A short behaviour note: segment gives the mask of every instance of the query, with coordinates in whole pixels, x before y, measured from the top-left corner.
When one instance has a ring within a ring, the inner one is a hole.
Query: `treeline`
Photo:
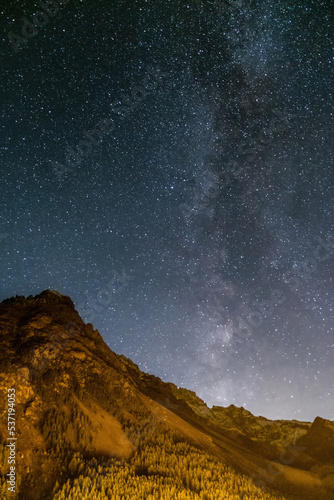
[[[92,436],[90,432],[88,432],[91,428],[91,424],[89,418],[77,407],[72,407],[68,415],[63,409],[62,411],[55,408],[51,408],[46,412],[42,428],[42,435],[48,449],[64,458],[71,450],[74,441],[79,449],[84,450],[92,443]]]
[[[113,500],[236,500],[286,500],[282,496],[271,493],[265,492],[258,488],[245,476],[238,474],[207,453],[179,440],[176,436],[166,432],[157,431],[148,435],[146,442],[141,444],[131,459],[125,461],[117,460],[111,458],[100,462],[95,459],[86,459],[79,453],[74,455],[69,465],[69,470],[73,477],[60,488],[57,484],[54,491],[54,500],[72,500],[79,499],[102,500],[108,499]]]

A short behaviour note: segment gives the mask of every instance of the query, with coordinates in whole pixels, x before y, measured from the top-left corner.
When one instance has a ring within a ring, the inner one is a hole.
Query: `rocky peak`
[[[18,295],[7,299],[1,302],[0,307],[3,305],[8,306],[9,304],[16,305],[21,305],[23,304],[29,306],[45,304],[63,304],[71,306],[74,310],[74,305],[70,297],[63,295],[59,292],[55,290],[48,289],[35,296],[31,295],[26,298],[26,297]]]
[[[37,371],[42,373],[68,357],[73,356],[78,359],[86,359],[97,346],[104,352],[107,350],[102,338],[98,331],[93,329],[92,325],[84,323],[75,309],[73,301],[69,297],[52,290],[46,290],[37,295],[28,297],[18,296],[2,301],[0,305],[0,341],[3,347],[0,352],[0,361],[3,367],[27,368],[30,374]]]

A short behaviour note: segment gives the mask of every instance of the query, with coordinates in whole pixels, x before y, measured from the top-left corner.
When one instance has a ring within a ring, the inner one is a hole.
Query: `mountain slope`
[[[16,496],[21,499],[82,498],[150,498],[192,498],[327,499],[334,498],[332,476],[334,469],[333,453],[324,451],[334,435],[333,423],[317,418],[313,424],[294,421],[271,421],[235,407],[210,409],[192,392],[140,371],[132,361],[111,351],[104,342],[98,331],[81,320],[70,298],[53,291],[46,291],[35,297],[7,299],[0,304],[0,388],[2,392],[0,418],[2,497],[8,494],[5,476],[8,472],[7,390],[16,389]]]

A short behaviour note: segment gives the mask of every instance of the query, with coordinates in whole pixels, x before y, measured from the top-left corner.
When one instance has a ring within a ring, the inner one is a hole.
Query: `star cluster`
[[[1,11],[1,64],[3,99],[0,134],[1,174],[0,254],[2,263],[1,300],[14,295],[31,295],[50,287],[72,297],[78,312],[98,329],[112,350],[130,357],[142,369],[194,391],[210,405],[234,404],[266,417],[311,420],[319,415],[332,420],[334,396],[333,279],[334,261],[333,193],[333,76],[332,9],[329,1],[283,2],[243,0],[219,1],[116,1],[97,0],[93,2],[54,0],[37,4],[9,1]]]

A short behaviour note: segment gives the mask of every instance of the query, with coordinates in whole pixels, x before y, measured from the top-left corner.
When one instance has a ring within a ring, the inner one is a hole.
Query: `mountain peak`
[[[0,306],[3,304],[7,305],[15,303],[19,304],[24,303],[31,305],[35,303],[48,303],[52,304],[57,303],[63,303],[73,307],[74,308],[73,302],[69,296],[64,295],[57,291],[52,289],[46,289],[39,294],[34,296],[32,295],[26,297],[19,295],[6,299],[1,302]]]
[[[15,296],[0,303],[0,343],[2,348],[0,352],[0,358],[3,368],[8,367],[25,368],[32,378],[37,373],[43,373],[50,369],[54,369],[65,356],[69,359],[73,357],[84,359],[88,356],[87,348],[94,349],[98,347],[104,352],[109,351],[98,331],[93,329],[92,324],[85,324],[75,309],[73,301],[69,297],[54,290],[46,290],[35,296]]]

